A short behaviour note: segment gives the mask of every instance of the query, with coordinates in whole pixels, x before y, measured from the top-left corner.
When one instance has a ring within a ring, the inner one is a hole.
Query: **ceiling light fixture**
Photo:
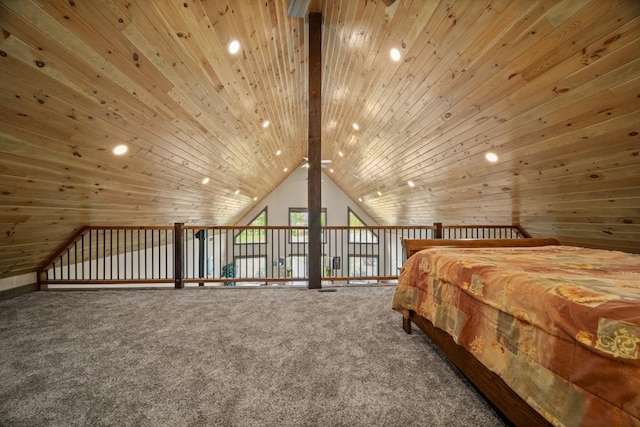
[[[202,184],[206,184],[205,185],[209,183],[210,179],[209,177],[205,177],[204,179],[203,177]]]
[[[360,196],[360,198],[358,198],[359,202],[363,202],[363,200]]]
[[[359,125],[357,123],[353,123],[352,128],[353,126],[353,129],[357,131],[358,129],[359,131]]]
[[[229,53],[234,54],[238,53],[240,49],[240,42],[237,40],[232,40],[228,46],[228,49]]]
[[[263,129],[264,128],[268,128],[270,124],[270,121],[269,120],[265,120],[262,124]]]
[[[280,156],[282,152],[281,150],[277,150],[276,152],[276,156]]]
[[[286,167],[282,170],[285,172],[289,171],[288,170],[288,168]]]
[[[253,199],[253,201],[257,201],[258,197],[256,196],[254,196]]]
[[[412,188],[416,185],[415,184],[414,182],[409,180],[410,181],[407,181],[408,186]]]
[[[494,163],[498,161],[498,157],[495,153],[491,152],[487,152],[485,155],[485,159],[490,162]]]
[[[341,158],[342,157],[344,156],[344,153],[341,151],[339,151],[338,154]]]
[[[113,149],[113,154],[118,155],[118,156],[121,155],[125,154],[128,150],[128,149],[127,145],[121,144],[123,145],[119,145],[114,148]]]
[[[392,60],[396,62],[400,61],[401,57],[401,55],[400,51],[396,48],[392,48],[390,51],[390,56]]]
[[[240,193],[240,189],[237,189],[234,194],[237,195]]]
[[[329,169],[330,173],[334,173],[334,169],[331,168]]]
[[[380,196],[382,196],[382,193],[379,191],[377,191],[377,195]]]

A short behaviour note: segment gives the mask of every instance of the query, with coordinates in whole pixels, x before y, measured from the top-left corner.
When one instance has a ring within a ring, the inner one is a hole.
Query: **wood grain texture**
[[[322,158],[333,160],[329,177],[381,225],[423,225],[437,222],[468,224],[520,223],[534,236],[552,236],[563,243],[640,252],[640,3],[632,0],[517,0],[394,1],[313,0],[304,7],[322,13]],[[287,16],[290,0],[241,1],[45,0],[0,0],[0,271],[0,278],[35,270],[69,235],[86,225],[234,224],[305,161],[308,123],[308,48],[305,42],[307,21]],[[118,158],[110,150],[124,142],[130,149]],[[238,54],[229,54],[228,45],[235,39],[242,44]],[[494,150],[500,161],[488,164],[483,155]],[[399,62],[390,60],[391,47],[401,52]]]
[[[555,238],[522,238],[520,239],[442,239],[408,239],[403,241],[406,256],[409,257],[423,249],[434,247],[451,247],[474,248],[514,247],[528,247],[554,245],[560,244]]]

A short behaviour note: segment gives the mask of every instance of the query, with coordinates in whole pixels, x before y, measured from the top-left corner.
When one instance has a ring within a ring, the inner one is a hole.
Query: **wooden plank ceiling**
[[[640,3],[636,0],[472,0],[397,0],[390,6],[374,0],[326,0],[319,2],[323,15],[323,158],[332,160],[329,176],[380,224],[483,223],[520,223],[535,236],[555,236],[565,243],[640,252]],[[82,224],[150,225],[175,223],[225,225],[234,223],[302,164],[306,151],[307,122],[305,20],[286,16],[290,0],[163,0],[0,0],[0,278],[32,271]],[[111,150],[120,143],[128,145],[128,153],[116,157]],[[234,39],[240,42],[239,53],[230,54],[227,47]],[[495,164],[484,160],[488,150],[500,156]],[[397,48],[401,60],[391,60],[390,49]]]

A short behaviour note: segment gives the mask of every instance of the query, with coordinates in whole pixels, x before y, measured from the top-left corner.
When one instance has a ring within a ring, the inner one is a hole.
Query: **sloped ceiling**
[[[380,0],[326,0],[320,3],[323,16],[323,158],[331,160],[331,178],[379,224],[483,223],[490,224],[519,222],[535,236],[555,236],[565,243],[640,252],[640,1],[567,0],[563,1],[499,0],[397,0],[389,8]],[[233,224],[302,164],[306,151],[307,116],[305,20],[287,17],[288,0],[163,0],[0,0],[0,278],[32,271],[81,225]],[[130,147],[126,154],[116,157],[111,150],[121,143]],[[237,55],[227,51],[233,39],[241,43]],[[491,150],[500,158],[491,164],[483,156]],[[400,62],[391,61],[390,49],[399,49]]]

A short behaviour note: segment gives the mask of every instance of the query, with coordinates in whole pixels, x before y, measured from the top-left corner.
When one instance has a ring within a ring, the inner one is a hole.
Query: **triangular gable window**
[[[235,244],[243,244],[266,243],[267,241],[266,229],[249,229],[241,232],[235,236]],[[248,225],[254,227],[265,227],[267,224],[267,208],[266,208],[258,214]]]
[[[351,229],[351,227],[365,227],[367,226],[349,207],[348,211],[349,237],[349,243],[363,243],[378,244],[378,238],[376,234],[370,230],[357,229]]]

